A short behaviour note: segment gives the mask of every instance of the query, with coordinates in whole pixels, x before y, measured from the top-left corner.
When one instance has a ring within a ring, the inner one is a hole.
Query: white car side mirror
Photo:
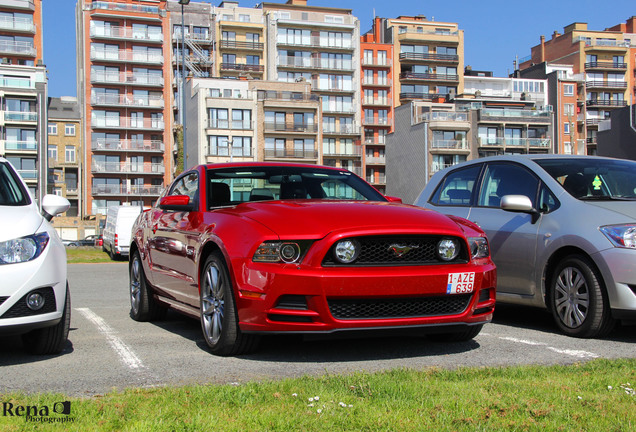
[[[66,212],[70,207],[70,202],[66,198],[55,195],[49,194],[43,197],[42,202],[42,214],[47,221],[51,221],[53,217],[59,214]]]

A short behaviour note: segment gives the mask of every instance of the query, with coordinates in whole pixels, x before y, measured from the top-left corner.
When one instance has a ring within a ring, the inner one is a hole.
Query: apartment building
[[[82,186],[80,182],[82,167],[81,163],[83,151],[81,136],[82,125],[78,100],[74,97],[62,97],[60,98],[49,98],[48,105],[48,143],[47,147],[49,183],[48,188],[48,193],[62,196],[68,199],[71,206],[64,216],[73,217],[79,216],[80,203],[82,199]]]
[[[555,31],[549,41],[542,35],[539,44],[531,48],[531,56],[521,60],[519,68],[522,71],[540,63],[548,62],[571,65],[573,69],[573,74],[582,74],[584,83],[581,89],[582,101],[577,106],[577,129],[580,133],[580,139],[585,139],[587,154],[596,154],[596,137],[599,122],[609,117],[612,110],[625,107],[635,91],[636,17],[631,17],[626,22],[601,31],[589,30],[587,24],[576,22],[565,27],[562,34]],[[564,128],[570,127],[563,124]]]
[[[213,163],[245,161],[283,161],[321,164],[322,160],[320,151],[316,144],[321,140],[320,119],[320,102],[318,97],[311,93],[311,84],[307,82],[287,83],[272,81],[193,78],[188,83],[186,97],[193,102],[187,105],[188,131],[186,138],[187,165],[191,166],[200,163]]]
[[[320,97],[322,109],[322,164],[349,169],[361,175],[362,171],[361,123],[360,70],[358,63],[360,58],[360,39],[359,22],[349,9],[308,6],[306,0],[289,0],[286,4],[263,3],[259,5],[265,17],[267,70],[266,75],[269,80],[291,83],[296,82],[310,82],[313,93]],[[304,154],[311,155],[318,154],[317,149],[306,146],[303,150]]]
[[[367,181],[375,186],[380,192],[384,192],[386,188],[385,148],[387,134],[393,131],[393,111],[394,107],[393,76],[393,63],[394,53],[392,44],[383,42],[381,19],[375,17],[372,29],[361,37],[361,86],[364,160],[363,165],[365,169],[364,174]]]
[[[78,98],[85,124],[81,132],[86,146],[82,163],[85,168],[83,181],[87,191],[81,210],[81,215],[104,214],[109,206],[130,203],[136,205],[151,205],[171,178],[173,167],[173,107],[171,103],[173,90],[170,79],[172,75],[170,29],[166,0],[115,0],[103,1],[79,0],[76,7],[77,39],[77,65]]]
[[[42,0],[0,0],[0,154],[13,164],[24,179],[34,199],[40,200],[47,192],[46,127],[47,123],[47,82],[46,71],[42,61]]]

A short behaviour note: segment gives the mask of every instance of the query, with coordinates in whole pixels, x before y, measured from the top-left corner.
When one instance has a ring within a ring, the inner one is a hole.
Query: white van
[[[142,211],[142,207],[138,206],[123,205],[119,206],[108,207],[106,222],[103,232],[103,250],[109,253],[112,260],[116,259],[120,257],[128,257],[131,240],[131,234],[133,225],[137,217]]]

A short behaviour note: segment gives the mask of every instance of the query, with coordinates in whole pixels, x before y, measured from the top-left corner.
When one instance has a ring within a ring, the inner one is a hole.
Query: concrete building
[[[539,44],[531,48],[531,55],[521,60],[519,67],[521,71],[545,62],[572,66],[572,71],[575,76],[582,75],[585,84],[576,92],[579,98],[577,102],[576,139],[570,143],[578,145],[581,140],[585,140],[587,154],[596,154],[596,138],[599,122],[609,117],[612,110],[627,106],[627,101],[634,95],[636,79],[635,71],[636,37],[636,17],[631,17],[624,23],[599,31],[589,30],[587,24],[578,22],[566,26],[562,34],[555,31],[549,41],[542,35]],[[564,129],[569,127],[567,121],[561,124]]]
[[[33,197],[39,201],[47,192],[47,159],[46,155],[47,105],[47,80],[45,67],[42,62],[42,0],[0,0],[0,155],[9,160],[16,168],[25,181]]]
[[[49,193],[65,197],[69,200],[71,206],[64,216],[70,217],[79,216],[79,209],[81,205],[83,186],[80,182],[83,167],[81,163],[83,152],[83,145],[81,139],[82,126],[79,105],[76,97],[62,97],[60,98],[49,98],[48,109],[48,144],[47,148],[49,180]]]
[[[636,160],[636,105],[632,105],[624,108],[612,111],[609,119],[603,121],[599,124],[598,141],[598,155],[617,158]]]
[[[173,108],[171,102],[173,90],[170,79],[172,73],[169,19],[166,0],[121,0],[101,1],[79,0],[76,9],[77,37],[77,68],[78,98],[85,124],[81,132],[86,148],[83,160],[86,193],[80,215],[104,214],[109,206],[127,203],[150,206],[173,176]]]

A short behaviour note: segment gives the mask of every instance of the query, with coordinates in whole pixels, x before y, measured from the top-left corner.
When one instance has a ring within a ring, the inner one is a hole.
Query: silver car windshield
[[[560,183],[566,191],[576,198],[582,200],[636,200],[636,162],[627,160],[587,158],[569,158],[567,159],[538,159],[534,161]]]

